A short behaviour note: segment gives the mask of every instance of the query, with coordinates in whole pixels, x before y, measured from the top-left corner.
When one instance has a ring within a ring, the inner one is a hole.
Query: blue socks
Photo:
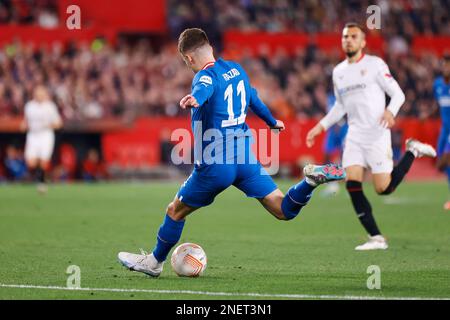
[[[303,179],[301,182],[291,187],[283,199],[281,207],[284,215],[288,221],[296,217],[299,213],[302,207],[307,204],[312,195],[312,193],[315,187],[310,185]]]
[[[160,262],[165,261],[171,249],[180,239],[185,222],[185,220],[180,221],[176,221],[172,219],[166,214],[163,224],[160,226],[157,237],[157,243],[155,248],[153,252],[154,257]]]

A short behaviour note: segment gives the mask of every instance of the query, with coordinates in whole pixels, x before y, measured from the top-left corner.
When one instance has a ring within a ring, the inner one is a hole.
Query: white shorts
[[[384,173],[391,173],[393,169],[393,155],[390,134],[385,134],[375,141],[369,141],[366,143],[359,143],[346,139],[343,154],[342,160],[344,168],[354,165],[358,165],[366,168],[370,168],[373,174]]]
[[[25,153],[25,159],[27,160],[38,159],[44,161],[49,161],[52,155],[54,147],[54,140],[55,140],[53,132],[42,132],[37,133],[28,133],[26,138]]]

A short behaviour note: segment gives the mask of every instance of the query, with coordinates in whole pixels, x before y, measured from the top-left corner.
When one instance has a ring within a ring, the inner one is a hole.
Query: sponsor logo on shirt
[[[212,78],[208,76],[204,75],[200,77],[199,82],[205,83],[211,85],[212,85]]]
[[[360,84],[351,85],[340,89],[338,89],[339,96],[340,95],[345,95],[345,94],[360,90],[362,90],[366,88],[366,84],[362,83]]]

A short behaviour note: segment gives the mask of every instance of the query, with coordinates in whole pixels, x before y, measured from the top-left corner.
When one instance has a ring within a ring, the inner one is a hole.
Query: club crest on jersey
[[[212,85],[212,78],[209,76],[204,75],[200,77],[199,82],[201,82],[207,84]]]
[[[366,69],[362,69],[361,71],[360,69],[361,76],[365,76],[367,72],[367,70]]]

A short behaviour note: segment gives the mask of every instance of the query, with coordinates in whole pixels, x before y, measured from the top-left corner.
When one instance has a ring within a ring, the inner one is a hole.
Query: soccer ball
[[[172,254],[171,259],[171,264],[173,269],[178,276],[194,277],[198,277],[203,273],[206,268],[207,264],[207,259],[205,251],[198,245],[193,243],[184,243],[175,248]]]

